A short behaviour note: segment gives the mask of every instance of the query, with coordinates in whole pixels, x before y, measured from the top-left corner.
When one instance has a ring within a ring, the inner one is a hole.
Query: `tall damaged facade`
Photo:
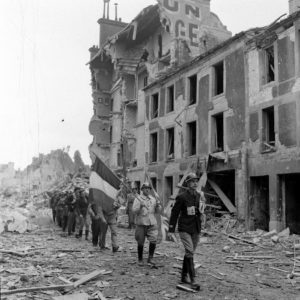
[[[159,0],[157,5],[146,7],[129,25],[117,20],[110,20],[105,16],[98,21],[100,25],[100,47],[92,47],[90,65],[92,80],[94,112],[89,128],[93,137],[90,152],[99,156],[114,170],[121,173],[138,184],[144,180],[145,170],[149,175],[153,184],[165,205],[188,168],[207,175],[207,191],[219,197],[228,211],[235,213],[252,229],[281,229],[288,225],[295,232],[299,231],[300,220],[294,210],[300,208],[295,196],[299,194],[296,183],[300,175],[299,154],[300,138],[300,110],[297,95],[298,85],[299,45],[298,12],[293,13],[283,20],[264,28],[256,28],[238,34],[233,37],[215,14],[210,12],[210,0],[177,1],[173,0]]]

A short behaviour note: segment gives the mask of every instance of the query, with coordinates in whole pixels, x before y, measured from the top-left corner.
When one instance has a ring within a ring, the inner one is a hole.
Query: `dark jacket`
[[[83,195],[80,195],[76,200],[76,211],[78,215],[81,215],[86,216],[88,207],[88,202],[87,198]]]
[[[70,195],[68,195],[66,200],[68,208],[68,211],[72,213],[75,211],[75,204],[74,197],[71,193]]]
[[[175,232],[176,225],[178,219],[178,232],[186,232],[190,234],[199,233],[201,232],[201,220],[200,218],[201,214],[199,210],[200,194],[196,193],[191,193],[190,191],[186,191],[176,197],[176,201],[174,206],[172,209],[171,216],[169,224],[169,232]],[[194,207],[195,209],[191,208]]]

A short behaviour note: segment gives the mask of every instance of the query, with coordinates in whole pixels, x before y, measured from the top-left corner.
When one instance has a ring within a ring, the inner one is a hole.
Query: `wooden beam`
[[[231,213],[236,213],[237,211],[236,207],[235,207],[229,199],[220,188],[216,183],[209,179],[208,180],[208,181],[211,186],[215,191],[222,201],[226,207],[229,211]]]
[[[83,284],[99,276],[99,275],[103,275],[111,273],[111,271],[100,270],[96,270],[92,272],[91,273],[84,276],[80,279],[74,282],[73,287],[75,288],[82,284]]]
[[[75,293],[77,294],[66,295],[53,297],[53,300],[87,300],[89,299],[89,295],[85,293]]]
[[[10,290],[5,291],[1,290],[0,294],[3,296],[15,294],[20,293],[34,292],[50,290],[57,290],[67,288],[69,288],[73,286],[73,284],[69,284],[67,285],[57,285],[51,286],[35,287],[18,289]]]

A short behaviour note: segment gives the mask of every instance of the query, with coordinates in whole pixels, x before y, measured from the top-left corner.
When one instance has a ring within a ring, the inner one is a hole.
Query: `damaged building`
[[[88,128],[93,138],[90,148],[91,155],[96,154],[112,169],[140,185],[147,173],[165,205],[188,168],[202,174],[207,174],[207,190],[221,199],[225,209],[235,214],[252,229],[281,229],[287,226],[294,232],[300,232],[299,208],[297,181],[300,177],[300,111],[298,97],[299,89],[300,15],[297,1],[290,1],[290,15],[263,28],[254,28],[233,36],[210,9],[210,0],[177,1],[159,0],[157,4],[145,8],[129,23],[123,23],[117,16],[117,5],[114,20],[109,19],[109,1],[104,1],[104,15],[98,22],[100,26],[99,46],[90,47],[90,68],[92,77],[93,115]]]

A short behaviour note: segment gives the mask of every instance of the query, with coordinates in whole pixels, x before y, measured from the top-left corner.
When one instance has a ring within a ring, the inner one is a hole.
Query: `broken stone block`
[[[224,246],[226,247],[223,247],[222,251],[226,253],[230,253],[231,248],[228,246]]]
[[[279,238],[276,234],[275,236],[272,236],[271,239],[274,243],[278,243],[279,242]]]
[[[275,229],[271,231],[264,234],[263,235],[264,239],[265,238],[271,237],[277,234],[277,232]]]
[[[282,231],[277,235],[281,238],[288,238],[290,235],[290,229],[288,228],[287,227],[286,229]]]

